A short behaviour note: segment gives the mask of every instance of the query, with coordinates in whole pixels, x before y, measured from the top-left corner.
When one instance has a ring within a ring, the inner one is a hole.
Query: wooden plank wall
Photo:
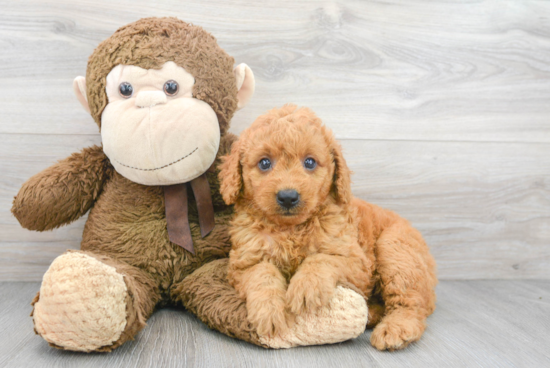
[[[440,279],[550,278],[550,2],[529,0],[379,1],[344,1],[324,2],[293,0],[271,1],[127,1],[21,0],[0,2],[0,252],[0,280],[39,280],[51,261],[67,248],[78,248],[85,219],[52,232],[38,233],[23,230],[9,212],[13,196],[27,178],[76,150],[100,141],[97,128],[73,96],[71,84],[74,77],[85,73],[87,58],[96,45],[121,26],[145,16],[175,16],[204,27],[217,37],[221,46],[239,62],[247,62],[255,72],[258,89],[250,105],[235,116],[231,130],[238,134],[262,112],[289,102],[311,107],[333,129],[343,145],[349,165],[354,171],[354,193],[359,197],[400,212],[423,232],[438,262]]]

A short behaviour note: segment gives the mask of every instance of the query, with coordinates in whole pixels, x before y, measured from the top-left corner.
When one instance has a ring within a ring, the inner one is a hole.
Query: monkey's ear
[[[240,161],[240,142],[238,141],[233,143],[230,155],[222,157],[222,163],[220,167],[219,177],[220,181],[220,192],[226,204],[230,205],[235,203],[242,189],[242,167]]]
[[[85,77],[79,76],[74,79],[73,84],[73,89],[76,96],[79,101],[85,110],[89,113],[90,113],[90,109],[87,101],[86,86],[86,81]]]
[[[242,63],[234,67],[234,71],[238,93],[237,95],[238,103],[237,110],[243,108],[249,101],[254,93],[255,87],[255,80],[254,75],[251,69],[246,64]]]

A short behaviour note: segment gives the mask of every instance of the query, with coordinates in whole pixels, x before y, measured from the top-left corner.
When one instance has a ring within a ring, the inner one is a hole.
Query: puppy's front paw
[[[302,274],[298,273],[291,279],[286,295],[287,303],[292,313],[297,314],[308,311],[314,311],[328,304],[334,293],[335,287],[334,283],[329,282],[327,279],[308,274]]]
[[[388,315],[373,329],[370,340],[372,345],[379,350],[389,350],[391,351],[404,348],[412,342],[417,341],[421,336],[425,328],[424,322],[415,318],[410,318],[410,319],[399,316]]]
[[[282,298],[271,299],[273,300],[258,301],[247,303],[248,315],[248,319],[256,329],[259,336],[273,336],[286,333],[292,323],[292,321],[285,311],[285,304]]]

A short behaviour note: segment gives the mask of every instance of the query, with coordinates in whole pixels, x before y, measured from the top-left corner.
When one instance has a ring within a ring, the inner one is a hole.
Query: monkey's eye
[[[304,160],[304,167],[308,170],[313,170],[317,165],[316,161],[313,158],[309,157]]]
[[[128,98],[132,96],[133,92],[133,88],[131,84],[127,82],[124,82],[119,85],[119,91],[120,95],[124,98]]]
[[[164,85],[164,92],[169,96],[173,96],[177,94],[179,89],[178,87],[178,83],[177,82],[173,80],[168,80]]]
[[[265,171],[269,170],[272,166],[270,159],[264,158],[259,161],[258,166],[261,171]]]

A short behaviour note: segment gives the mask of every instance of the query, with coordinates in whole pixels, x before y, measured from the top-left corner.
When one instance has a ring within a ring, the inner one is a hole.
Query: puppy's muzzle
[[[300,200],[300,196],[298,192],[296,190],[290,189],[292,190],[282,190],[278,192],[276,197],[277,199],[277,203],[282,207],[285,209],[289,210],[295,207],[299,204]]]

